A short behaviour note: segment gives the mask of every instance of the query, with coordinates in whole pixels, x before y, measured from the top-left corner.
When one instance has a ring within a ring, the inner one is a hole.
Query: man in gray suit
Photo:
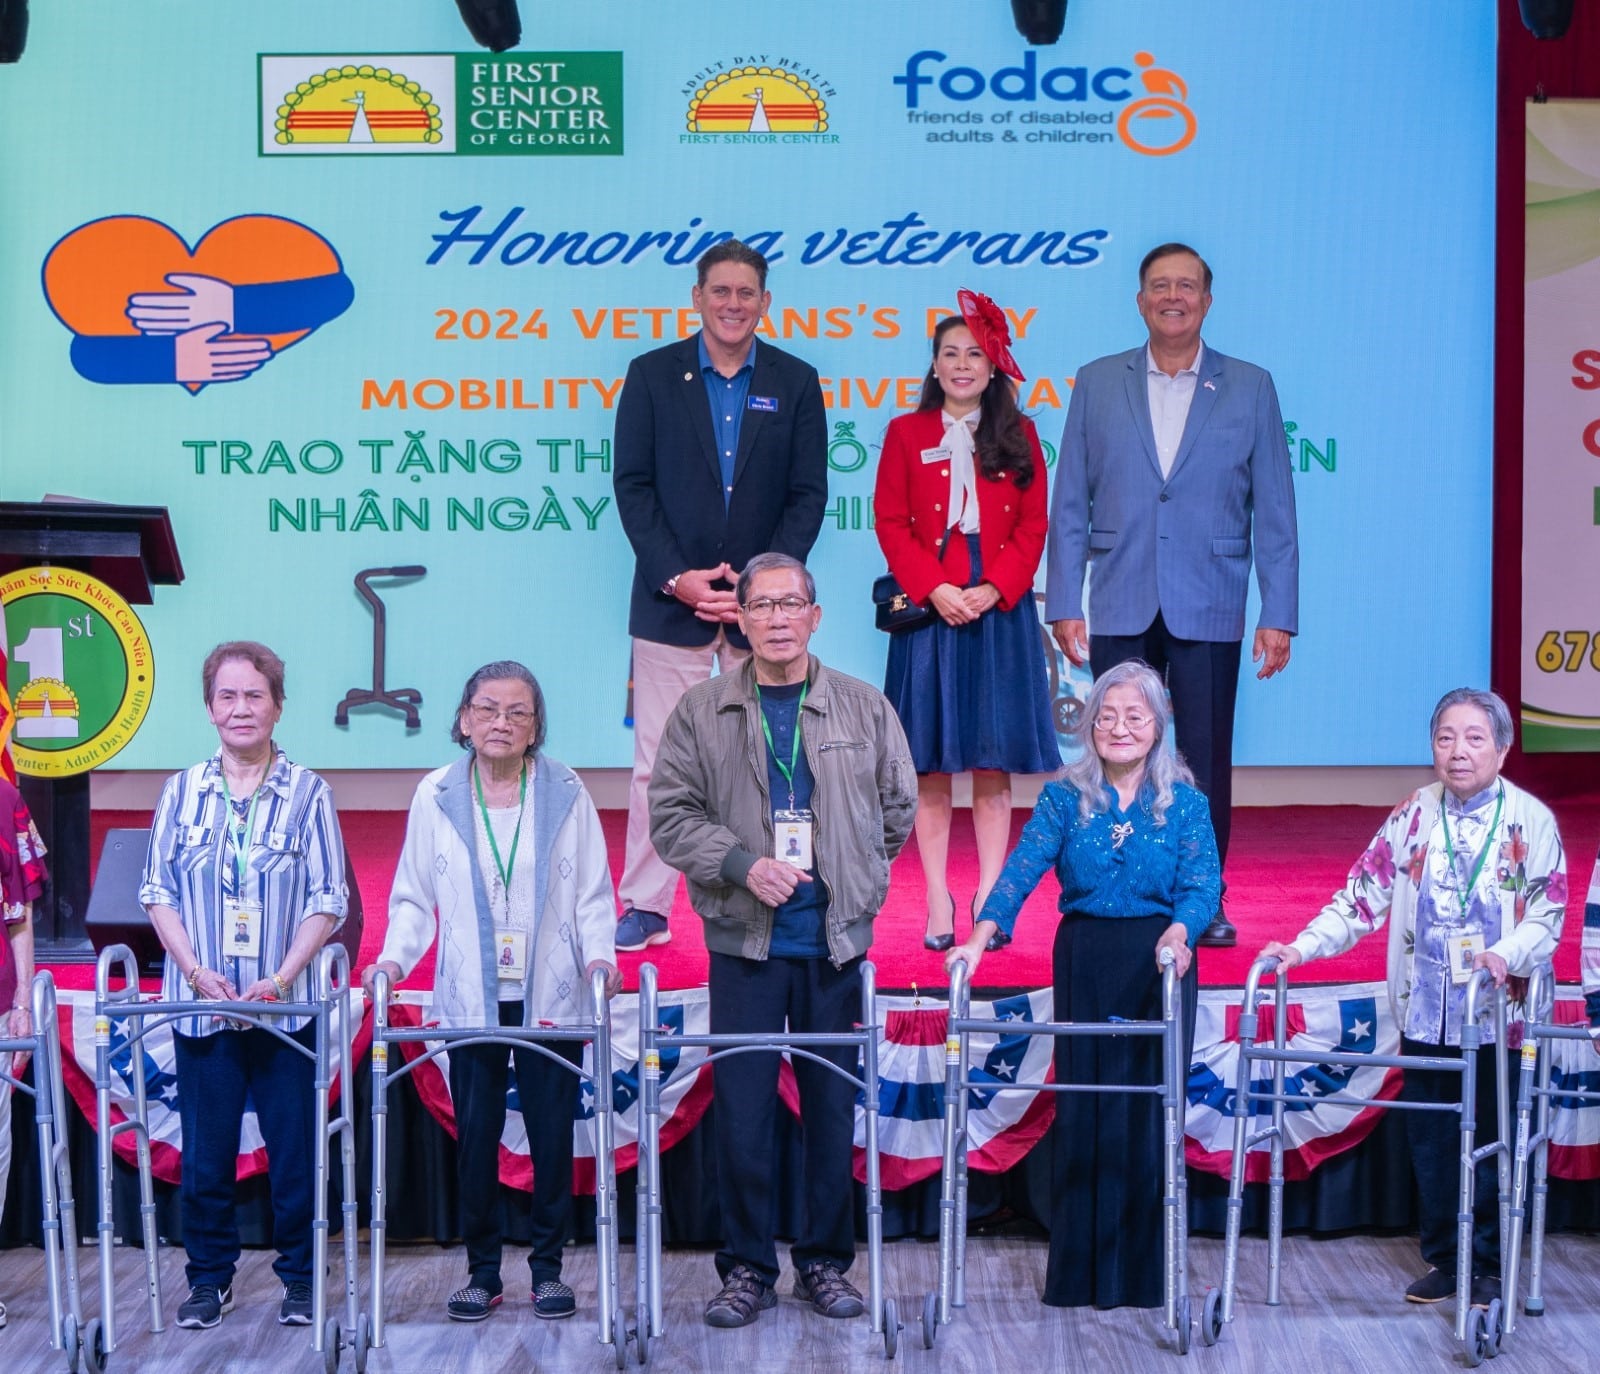
[[[1268,372],[1204,346],[1200,329],[1211,302],[1212,270],[1191,247],[1169,242],[1150,251],[1141,264],[1137,306],[1149,332],[1146,345],[1092,362],[1078,372],[1061,445],[1052,504],[1046,610],[1058,643],[1073,665],[1088,663],[1096,676],[1125,659],[1142,658],[1166,676],[1175,715],[1176,742],[1208,798],[1219,852],[1225,862],[1230,827],[1233,724],[1253,548],[1262,608],[1251,654],[1264,680],[1285,668],[1297,625],[1298,546],[1291,465],[1277,396]],[[1237,934],[1220,910],[1200,943],[1233,945]],[[1083,593],[1088,580],[1088,634]]]

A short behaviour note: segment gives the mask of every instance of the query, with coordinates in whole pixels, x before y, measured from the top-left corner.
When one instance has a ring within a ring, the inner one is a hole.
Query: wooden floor
[[[969,1249],[969,1304],[926,1351],[920,1338],[920,1296],[934,1286],[938,1256],[933,1245],[901,1241],[885,1250],[885,1292],[898,1300],[905,1322],[896,1365],[909,1371],[1089,1371],[1132,1374],[1136,1371],[1416,1371],[1462,1367],[1451,1333],[1452,1306],[1408,1307],[1399,1293],[1417,1271],[1416,1243],[1408,1238],[1288,1239],[1285,1248],[1285,1303],[1271,1310],[1261,1301],[1264,1247],[1258,1239],[1245,1244],[1239,1307],[1220,1344],[1178,1360],[1156,1312],[1053,1311],[1037,1302],[1045,1252],[1042,1241],[981,1237]],[[536,1319],[525,1299],[523,1256],[506,1254],[507,1302],[484,1324],[467,1328],[444,1319],[442,1298],[462,1280],[460,1251],[408,1247],[394,1251],[388,1270],[390,1320],[386,1348],[370,1352],[368,1368],[381,1374],[451,1374],[455,1371],[598,1371],[615,1367],[610,1348],[597,1345],[592,1296],[595,1272],[593,1247],[571,1250],[565,1272],[581,1297],[578,1317],[549,1325]],[[236,1307],[217,1330],[178,1331],[169,1316],[183,1296],[182,1253],[164,1252],[162,1269],[169,1328],[157,1336],[147,1332],[142,1305],[143,1265],[138,1251],[118,1249],[119,1342],[107,1369],[281,1374],[322,1368],[305,1328],[282,1328],[275,1321],[280,1291],[265,1253],[247,1253],[235,1286]],[[666,1330],[650,1348],[651,1369],[738,1372],[890,1369],[866,1319],[830,1323],[789,1298],[786,1271],[779,1306],[742,1331],[712,1331],[699,1318],[715,1279],[708,1253],[668,1253]],[[1557,1236],[1547,1245],[1546,1317],[1526,1318],[1491,1368],[1498,1373],[1594,1369],[1600,1280],[1596,1238]],[[47,1350],[47,1313],[40,1251],[0,1252],[0,1284],[10,1322],[0,1336],[2,1374],[66,1369],[64,1356]],[[1221,1273],[1221,1242],[1196,1238],[1191,1252],[1195,1301]],[[92,1251],[83,1255],[87,1315],[99,1310]],[[624,1253],[624,1279],[632,1279],[632,1256]],[[864,1258],[854,1275],[865,1288]],[[340,1368],[355,1367],[347,1350]]]

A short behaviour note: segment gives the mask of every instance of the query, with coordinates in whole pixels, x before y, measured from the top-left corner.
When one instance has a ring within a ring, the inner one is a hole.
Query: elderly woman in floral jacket
[[[1559,942],[1567,893],[1563,846],[1550,809],[1499,775],[1513,736],[1506,704],[1493,693],[1460,687],[1446,694],[1434,710],[1430,726],[1436,781],[1397,805],[1351,871],[1348,883],[1292,942],[1266,944],[1261,954],[1280,957],[1286,967],[1342,953],[1388,922],[1387,988],[1405,1056],[1459,1057],[1466,986],[1474,969],[1488,968],[1498,986],[1509,976],[1524,977],[1553,954]],[[1405,1119],[1418,1191],[1421,1250],[1429,1269],[1406,1289],[1407,1301],[1432,1304],[1455,1296],[1459,1123],[1446,1112],[1406,1111]],[[1500,1293],[1496,1168],[1487,1162],[1479,1166],[1473,1246],[1473,1302],[1483,1306]],[[1495,1139],[1494,1074],[1512,1072],[1513,1059],[1491,1039],[1479,1050],[1477,1117],[1480,1141]],[[1446,1103],[1460,1100],[1457,1075],[1410,1070],[1403,1076],[1402,1101]]]

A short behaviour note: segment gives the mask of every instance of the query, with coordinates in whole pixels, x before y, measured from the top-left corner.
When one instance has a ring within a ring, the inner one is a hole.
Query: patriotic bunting
[[[973,1018],[994,1020],[995,1031],[971,1036],[971,1065],[979,1084],[969,1089],[970,1168],[993,1173],[1015,1165],[1041,1137],[1054,1117],[1052,1094],[1001,1089],[1051,1080],[1051,1038],[1008,1033],[1007,1026],[1049,1020],[1052,994],[1045,989],[972,1006]],[[945,1004],[922,999],[879,997],[885,1032],[879,1048],[879,1127],[883,1185],[892,1191],[938,1175],[943,1150]],[[1392,1100],[1399,1092],[1398,1070],[1347,1068],[1314,1062],[1285,1072],[1286,1090],[1297,1099],[1286,1112],[1286,1175],[1302,1179],[1322,1161],[1354,1146],[1370,1132],[1380,1109],[1351,1106],[1350,1096]],[[1201,989],[1189,1081],[1186,1154],[1191,1168],[1226,1176],[1231,1164],[1234,1082],[1238,1057],[1238,993],[1228,989]],[[1399,1037],[1381,983],[1295,987],[1289,1013],[1290,1043],[1309,1052],[1396,1053]],[[149,1105],[153,1166],[157,1179],[176,1183],[182,1159],[171,1034],[164,1026],[143,1037],[136,1066],[126,1023],[113,1022],[112,1117],[120,1122],[131,1108],[134,1072],[143,1074]],[[638,1000],[630,995],[613,1001],[613,1090],[619,1172],[637,1162],[639,1113]],[[671,1147],[698,1123],[710,1101],[712,1073],[703,1048],[674,1050],[668,1037],[662,1049],[663,1150]],[[1552,1122],[1551,1176],[1566,1179],[1600,1179],[1600,1106],[1558,1099]],[[95,1120],[93,995],[64,989],[59,994],[65,1079],[70,1095],[91,1123]],[[1587,1042],[1557,1041],[1550,1046],[1555,1086],[1600,1091],[1600,1054]],[[527,1191],[532,1181],[522,1117],[513,1082],[500,1154],[502,1182]],[[707,992],[702,988],[660,994],[661,1021],[682,1034],[704,1034],[709,1028]],[[446,1056],[442,1054],[410,1075],[426,1108],[453,1135]],[[585,1083],[575,1121],[575,1189],[592,1194],[594,1186],[593,1093]],[[252,1113],[246,1116],[240,1145],[239,1178],[265,1172],[265,1150]],[[427,1025],[427,1003],[406,993],[391,1009],[394,1026]],[[1583,1002],[1573,994],[1557,1000],[1557,1021],[1582,1022]],[[359,1063],[370,1045],[372,1021],[364,1007],[353,1045]],[[798,1107],[792,1071],[784,1064],[778,1090],[791,1109]],[[857,1111],[856,1176],[864,1179],[864,1115]],[[1265,1146],[1246,1162],[1249,1180],[1265,1178]],[[132,1163],[134,1140],[124,1133],[116,1142],[117,1155]],[[1259,1131],[1269,1113],[1262,1106],[1250,1130]],[[402,1045],[408,1061],[423,1052],[415,1045]],[[1270,1074],[1258,1070],[1263,1091]]]

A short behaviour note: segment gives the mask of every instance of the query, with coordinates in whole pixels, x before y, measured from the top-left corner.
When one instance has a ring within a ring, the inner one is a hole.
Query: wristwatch
[[[677,574],[668,579],[661,589],[663,593],[669,597],[675,597],[675,588],[682,574]]]

